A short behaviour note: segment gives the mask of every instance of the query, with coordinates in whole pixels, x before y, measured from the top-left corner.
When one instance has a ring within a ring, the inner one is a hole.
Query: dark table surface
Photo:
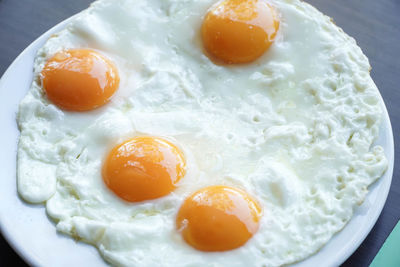
[[[400,5],[400,0],[306,0],[326,14],[332,17],[339,26],[343,28],[345,32],[354,37],[370,60],[373,69],[372,76],[378,87],[384,99],[391,118],[395,140],[400,132]],[[23,49],[43,33],[56,24],[85,8],[90,4],[91,0],[75,0],[71,1],[59,0],[0,0],[0,76],[4,73],[7,68]],[[400,215],[400,172],[398,168],[400,155],[396,153],[395,167],[392,185],[388,199],[381,215],[375,226],[357,251],[345,262],[343,266],[368,266],[399,219]],[[9,246],[0,235],[0,267],[7,263],[7,266],[27,266]],[[400,154],[400,147],[396,143],[396,151]]]

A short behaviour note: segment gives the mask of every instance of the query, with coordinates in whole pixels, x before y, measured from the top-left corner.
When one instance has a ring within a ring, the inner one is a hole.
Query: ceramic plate
[[[74,266],[107,266],[100,256],[95,247],[76,241],[69,237],[57,233],[54,224],[47,216],[43,205],[30,205],[22,201],[17,194],[16,183],[16,155],[19,132],[16,122],[16,115],[19,103],[30,87],[32,78],[33,63],[36,52],[46,41],[52,33],[60,31],[72,17],[51,29],[40,37],[22,52],[5,73],[0,81],[0,123],[1,127],[0,136],[0,167],[2,175],[0,179],[0,230],[9,243],[28,264],[35,266],[69,267]],[[394,149],[392,129],[386,108],[385,108],[379,137],[376,143],[384,148],[389,164],[388,170],[377,182],[370,187],[370,191],[362,206],[358,207],[352,219],[343,230],[334,236],[319,252],[305,260],[293,265],[297,267],[316,266],[337,266],[343,263],[359,246],[373,227],[383,208],[390,188],[393,171]]]

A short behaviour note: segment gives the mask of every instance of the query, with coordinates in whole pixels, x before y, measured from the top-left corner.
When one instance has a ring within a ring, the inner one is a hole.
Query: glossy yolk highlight
[[[178,213],[176,220],[177,229],[180,231],[184,239],[188,244],[197,249],[203,251],[223,251],[235,249],[243,245],[255,234],[258,229],[262,210],[258,203],[254,200],[245,192],[241,190],[224,186],[211,186],[198,191],[185,200]]]
[[[154,199],[164,196],[168,194],[175,189],[175,184],[185,175],[186,169],[186,164],[184,156],[180,150],[173,144],[166,140],[154,137],[137,137],[121,144],[112,149],[105,161],[103,167],[103,179],[108,188],[121,198],[130,202],[135,202]]]
[[[279,21],[275,10],[264,0],[226,0],[219,3],[215,6],[206,14],[202,27],[202,37],[205,50],[209,53],[212,58],[219,60],[225,63],[247,63],[253,61],[261,56],[271,45],[275,37],[279,27]]]
[[[94,109],[107,103],[119,86],[119,77],[118,72],[113,63],[103,56],[94,51],[86,49],[75,49],[58,52],[47,61],[42,71],[42,83],[48,98],[52,102],[62,109],[74,111],[85,111]]]

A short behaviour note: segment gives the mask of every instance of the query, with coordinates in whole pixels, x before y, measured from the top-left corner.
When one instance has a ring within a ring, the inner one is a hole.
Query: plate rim
[[[10,74],[14,66],[19,61],[26,56],[30,50],[31,50],[45,39],[47,41],[52,34],[65,28],[67,24],[75,18],[79,13],[77,13],[58,23],[43,33],[33,41],[25,48],[22,51],[12,62],[7,68],[3,74],[0,78],[0,90],[4,81]],[[19,257],[27,264],[31,266],[41,266],[41,263],[34,257],[20,244],[10,235],[4,226],[2,221],[1,212],[0,214],[0,233],[8,244]],[[17,191],[17,198],[21,198],[20,197]],[[17,157],[15,153],[15,161]],[[38,205],[44,206],[42,203]],[[36,55],[37,51],[36,49],[35,53]],[[27,91],[30,89],[28,87]],[[14,119],[16,120],[16,116]],[[45,218],[49,220],[51,219]]]

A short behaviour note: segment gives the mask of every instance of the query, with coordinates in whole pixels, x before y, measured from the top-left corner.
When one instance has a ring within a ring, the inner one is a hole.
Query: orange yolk
[[[75,49],[73,50],[67,50],[56,53],[53,57],[48,60],[42,71],[42,83],[48,98],[52,102],[62,109],[73,111],[86,111],[94,109],[107,103],[119,86],[119,77],[118,72],[113,63],[103,56],[94,51],[86,49]]]
[[[177,229],[180,231],[184,239],[188,244],[197,249],[203,251],[222,251],[231,250],[239,247],[246,243],[256,232],[259,226],[259,222],[262,212],[261,208],[258,203],[254,200],[244,191],[229,187],[223,186],[211,186],[198,191],[185,200],[178,213],[176,220]]]
[[[279,27],[279,22],[276,11],[264,0],[225,0],[216,5],[206,14],[202,27],[202,38],[205,49],[212,57],[225,63],[247,63],[253,61],[261,56],[271,45],[275,37]]]
[[[164,139],[153,137],[136,137],[121,144],[112,149],[105,161],[103,167],[103,179],[108,188],[121,198],[130,202],[136,202],[158,198],[166,195],[175,189],[175,184],[185,175],[186,169],[186,163],[183,154],[175,145]]]

